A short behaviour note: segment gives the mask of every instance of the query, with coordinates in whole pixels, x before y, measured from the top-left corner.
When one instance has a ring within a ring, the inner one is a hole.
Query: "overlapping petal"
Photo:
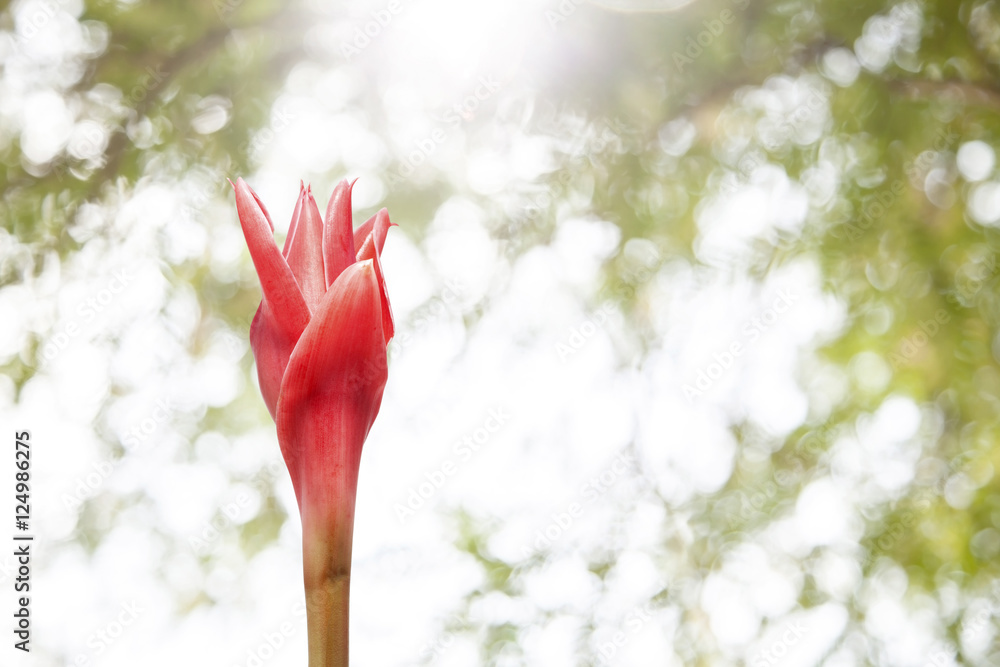
[[[262,288],[262,302],[250,327],[250,340],[255,356],[262,395],[271,415],[275,416],[281,379],[293,348],[310,319],[309,310],[292,272],[275,243],[269,219],[252,190],[241,178],[235,185],[237,208],[242,227]]]
[[[262,202],[241,178],[234,186],[241,224],[262,285],[262,301],[250,329],[250,338],[256,361],[262,394],[277,427],[279,444],[295,490],[303,528],[303,571],[306,590],[310,664],[348,665],[349,586],[356,492],[362,447],[379,410],[387,377],[387,345],[395,331],[381,264],[381,252],[391,223],[385,208],[356,230],[352,230],[351,183],[342,180],[332,195],[323,219],[310,190],[302,183],[284,247],[280,252],[273,239],[273,224]]]
[[[383,208],[374,217],[372,228],[366,236],[359,247],[357,257],[357,261],[373,260],[380,291],[382,310],[381,314],[384,337],[386,345],[394,335],[394,322],[384,280],[381,264],[381,251],[384,244],[388,229],[391,224],[387,210]]]
[[[324,221],[309,188],[302,183],[283,250],[277,251],[270,218],[262,202],[241,178],[234,186],[241,224],[262,285],[263,297],[250,331],[262,394],[270,412],[279,426],[279,440],[290,471],[299,469],[299,460],[321,455],[299,443],[307,441],[292,431],[298,427],[283,423],[282,415],[297,414],[296,423],[308,423],[303,414],[328,416],[331,409],[342,413],[334,422],[341,425],[342,442],[363,442],[378,410],[385,381],[386,347],[395,330],[381,265],[381,252],[391,223],[384,208],[354,231],[351,222],[351,182],[341,180],[330,199]],[[351,337],[363,330],[379,332],[378,344],[351,348]],[[327,370],[319,375],[304,370],[309,363]],[[374,299],[362,309],[355,301],[374,295]],[[358,391],[342,392],[335,388],[355,385]],[[357,388],[370,382],[378,391]],[[357,426],[346,427],[348,419],[357,419]],[[309,382],[329,385],[320,391]],[[341,366],[334,367],[333,353]]]
[[[355,262],[355,256],[352,222],[351,195],[354,182],[349,183],[345,178],[337,185],[329,201],[325,219],[322,249],[325,265],[326,286],[330,287],[344,269]]]
[[[340,484],[359,460],[363,443],[378,412],[387,376],[387,357],[382,321],[382,298],[374,259],[353,263],[338,276],[294,349],[282,382],[277,414],[278,439],[301,506],[306,495],[310,505],[342,502],[351,489]]]
[[[324,259],[322,251],[322,243],[324,231],[323,224],[319,211],[310,189],[300,187],[300,193],[289,229],[284,255],[311,312],[315,312],[326,291],[327,286],[324,279]]]

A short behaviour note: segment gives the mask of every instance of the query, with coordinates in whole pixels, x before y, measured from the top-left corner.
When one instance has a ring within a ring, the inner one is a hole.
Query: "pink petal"
[[[367,236],[360,248],[357,255],[357,261],[373,260],[379,285],[382,308],[382,316],[383,332],[386,345],[394,335],[394,320],[391,310],[382,270],[380,256],[390,224],[387,210],[383,208],[374,217],[373,229]]]
[[[314,313],[327,289],[324,272],[324,261],[322,249],[323,239],[323,225],[317,205],[310,191],[301,192],[299,202],[296,206],[297,218],[293,218],[294,229],[290,226],[287,259],[288,263],[299,285],[310,311]]]
[[[287,259],[291,240],[294,235],[298,225],[302,204],[305,194],[305,188],[304,184],[300,179],[300,192],[293,213],[289,228],[282,251],[282,255]]]
[[[297,341],[297,337],[290,337],[278,326],[278,319],[268,305],[268,301],[263,299],[250,326],[249,337],[255,360],[261,394],[273,419],[275,418],[281,383],[288,361]]]
[[[387,359],[381,319],[381,298],[374,261],[363,261],[348,266],[330,288],[292,353],[281,387],[276,421],[281,449],[291,475],[303,517],[333,517],[338,506],[353,500],[362,445],[378,412],[387,376]]]
[[[323,239],[323,254],[325,262],[325,272],[326,286],[329,287],[346,267],[356,261],[354,252],[351,195],[353,184],[344,179],[337,185],[330,199],[326,212]]]
[[[358,257],[360,257],[361,249],[368,238],[372,234],[377,218],[385,209],[371,217],[354,231],[354,245]],[[381,254],[385,240],[385,232],[383,232],[378,241],[378,250]],[[389,222],[387,227],[397,226],[396,223]]]
[[[376,213],[356,229],[353,232],[354,245],[356,252],[363,244],[365,240],[371,233],[378,214]]]
[[[310,319],[309,312],[292,272],[278,249],[266,217],[255,194],[241,178],[235,185],[238,215],[262,288],[262,303],[251,327],[250,338],[256,359],[262,394],[270,412],[274,415],[282,376],[290,353]]]
[[[278,249],[269,226],[264,228],[266,218],[249,186],[240,178],[235,186],[237,209],[242,228],[262,287],[263,296],[269,303],[284,330],[296,337],[309,321],[309,313],[291,270]]]
[[[256,193],[250,188],[250,192],[254,199],[260,208],[272,232],[272,234],[274,230],[274,226],[270,216],[265,206]]]

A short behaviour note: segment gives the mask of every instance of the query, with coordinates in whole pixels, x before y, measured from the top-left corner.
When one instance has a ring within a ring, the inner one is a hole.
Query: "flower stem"
[[[349,667],[349,599],[350,577],[349,573],[319,583],[306,589],[306,596],[309,667]]]
[[[302,503],[304,575],[307,620],[309,667],[348,667],[349,605],[356,481],[357,477],[355,472],[339,480],[347,488],[341,488],[331,497],[324,492],[324,498]]]

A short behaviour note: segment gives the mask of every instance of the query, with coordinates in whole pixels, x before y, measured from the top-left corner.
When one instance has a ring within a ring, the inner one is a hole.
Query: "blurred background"
[[[355,665],[604,665],[899,666],[1000,664],[1000,498],[998,494],[1000,387],[1000,181],[995,156],[1000,128],[1000,8],[993,1],[509,0],[205,1],[23,0],[0,9],[0,412],[6,433],[32,431],[33,639],[30,656],[3,645],[3,666],[298,666],[306,664],[299,521],[271,421],[259,394],[246,332],[261,295],[225,178],[245,177],[267,203],[282,241],[303,178],[323,207],[337,180],[354,177],[357,221],[386,205],[394,222],[382,257],[397,326],[384,402],[363,455],[355,537],[351,641]],[[13,613],[14,557],[0,556],[4,614]],[[0,512],[14,514],[9,491]]]

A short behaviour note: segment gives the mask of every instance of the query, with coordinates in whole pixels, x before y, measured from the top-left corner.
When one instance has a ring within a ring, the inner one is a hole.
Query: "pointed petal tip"
[[[349,199],[353,193],[353,188],[358,179],[349,180],[348,178],[343,178],[335,185],[333,193],[331,194],[330,203],[337,197],[337,195],[345,190]]]
[[[324,227],[323,238],[323,251],[327,285],[328,288],[342,271],[356,260],[356,254],[354,244],[352,202],[352,193],[353,183],[343,178],[336,186],[331,194],[323,220]]]
[[[353,188],[358,179],[357,177],[353,181],[346,178],[343,178],[335,185],[333,193],[331,195],[331,201],[336,198],[338,194],[346,190],[348,196],[352,195]]]
[[[392,222],[389,218],[388,208],[383,207],[378,213],[380,215],[384,215],[389,222],[388,227],[400,226],[396,223]]]
[[[273,234],[274,231],[274,226],[272,220],[266,207],[263,202],[254,190],[248,186],[250,193],[264,215]]]

